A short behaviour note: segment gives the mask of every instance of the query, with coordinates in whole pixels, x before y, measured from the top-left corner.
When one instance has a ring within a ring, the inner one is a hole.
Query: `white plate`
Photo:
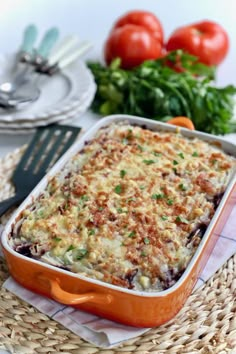
[[[42,119],[40,118],[36,120],[30,121],[25,120],[14,122],[0,122],[0,132],[5,132],[13,134],[16,134],[25,130],[27,132],[31,129],[36,127],[43,126],[54,123],[59,122],[62,120],[66,120],[70,119],[76,115],[77,117],[86,111],[90,105],[94,97],[96,90],[96,86],[93,84],[83,97],[84,98],[79,105],[68,111],[58,115],[48,117],[48,119]]]
[[[93,75],[83,62],[78,61],[64,69],[62,73],[58,73],[51,77],[45,77],[39,76],[38,86],[41,92],[39,99],[23,110],[15,112],[7,112],[1,108],[0,112],[0,122],[6,122],[31,121],[41,119],[48,119],[48,117],[57,116],[74,109],[74,108],[79,106],[84,100],[89,90],[95,86]],[[7,81],[7,80],[14,64],[15,54],[9,55],[0,55],[0,83]]]
[[[0,134],[9,135],[27,135],[31,134],[35,132],[37,127],[33,128],[9,128],[5,127],[7,128],[0,128]],[[71,114],[65,115],[64,115],[62,120],[60,122],[51,120],[50,124],[56,123],[63,124],[70,124],[71,120],[78,118],[78,113],[76,110],[71,112]],[[45,126],[49,124],[47,122],[46,124],[42,124],[41,126]]]
[[[52,117],[48,120],[42,120],[39,126],[43,126],[54,123],[65,124],[71,124],[71,121],[77,119],[81,114],[85,112],[90,105],[92,100],[94,96],[95,91],[91,90],[87,97],[82,104],[75,108],[75,109],[58,116]],[[34,133],[37,127],[33,125],[27,128],[28,127],[23,127],[19,124],[17,128],[12,128],[12,126],[8,124],[4,125],[6,126],[0,128],[0,134],[17,135],[25,135]]]

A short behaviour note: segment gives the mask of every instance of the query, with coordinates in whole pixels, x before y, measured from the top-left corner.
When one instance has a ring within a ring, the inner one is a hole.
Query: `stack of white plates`
[[[32,132],[36,127],[43,126],[54,123],[69,123],[77,118],[88,109],[94,97],[96,90],[96,85],[90,71],[83,62],[77,61],[62,71],[50,77],[40,75],[34,80],[40,91],[40,95],[38,99],[23,109],[18,111],[8,110],[0,108],[0,133],[5,134],[26,134]],[[0,56],[0,83],[4,82],[7,72],[12,65],[13,56]]]

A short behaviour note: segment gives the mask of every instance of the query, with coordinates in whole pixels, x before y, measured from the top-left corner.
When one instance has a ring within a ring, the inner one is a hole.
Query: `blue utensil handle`
[[[36,26],[32,24],[28,26],[27,26],[24,32],[23,39],[23,41],[20,47],[20,51],[25,52],[29,53],[27,54],[32,54],[34,48],[34,44],[36,40],[38,32]]]
[[[0,216],[1,216],[5,213],[12,207],[20,204],[24,199],[27,195],[27,194],[22,193],[18,193],[12,197],[5,200],[1,202],[0,203]]]
[[[56,28],[52,28],[47,31],[42,40],[38,49],[37,50],[37,55],[39,55],[45,59],[47,58],[50,52],[57,40],[59,36],[59,30]]]

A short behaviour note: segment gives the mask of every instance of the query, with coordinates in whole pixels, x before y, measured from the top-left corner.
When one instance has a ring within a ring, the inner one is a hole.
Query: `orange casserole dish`
[[[159,325],[173,317],[180,309],[190,293],[214,246],[232,207],[227,201],[232,194],[235,181],[233,170],[235,159],[220,152],[219,147],[230,155],[235,155],[235,146],[220,139],[206,134],[179,128],[175,138],[176,127],[169,125],[137,117],[123,116],[110,116],[100,121],[64,155],[19,208],[8,223],[2,237],[3,248],[11,274],[20,283],[29,289],[59,301],[129,325],[148,327]],[[65,167],[70,183],[65,183],[61,188],[56,176],[68,160],[81,164],[72,157],[82,150],[86,152],[91,150],[93,154],[86,167],[77,169],[82,171],[80,177],[73,180],[71,170]],[[199,164],[192,162],[199,155],[195,150],[197,141],[205,150],[209,146],[209,159],[202,160],[201,172],[196,179],[192,170]],[[114,134],[104,144],[104,139],[107,126],[118,127]],[[227,182],[217,188],[218,178],[214,164],[218,164],[218,170],[222,172],[220,177]],[[224,194],[219,205],[214,211],[215,196],[221,192],[223,187]],[[110,162],[107,155],[101,157],[101,150],[107,152],[110,148],[113,158]],[[46,197],[54,187],[49,206]],[[80,226],[71,230],[78,219]],[[181,136],[187,141],[192,143],[185,146]],[[71,194],[68,199],[68,189],[72,183]],[[99,184],[101,173],[106,178]],[[202,171],[208,171],[207,180]],[[96,152],[92,151],[93,146],[98,148]],[[100,133],[100,141],[95,137]],[[168,144],[172,135],[172,145]],[[210,176],[214,184],[209,181]],[[211,147],[217,145],[217,149]]]

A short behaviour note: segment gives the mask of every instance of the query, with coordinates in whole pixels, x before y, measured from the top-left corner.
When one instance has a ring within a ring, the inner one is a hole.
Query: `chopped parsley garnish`
[[[161,215],[161,219],[164,220],[168,220],[168,217],[163,215],[162,217]]]
[[[179,184],[179,188],[183,191],[186,191],[187,189],[187,187],[183,184]]]
[[[175,168],[173,168],[173,171],[176,175],[177,173],[177,169]]]
[[[120,177],[123,178],[124,178],[124,177],[126,174],[127,173],[126,170],[121,170],[120,173]]]
[[[151,160],[143,160],[143,161],[146,165],[150,165],[154,163],[155,163],[155,161],[150,159]]]
[[[128,211],[123,209],[119,207],[118,209],[117,207],[117,211],[119,214],[124,213],[128,213]]]
[[[126,200],[128,201],[127,202],[137,201],[136,200],[135,198],[130,198]]]
[[[145,251],[141,251],[141,256],[146,257],[147,255]]]
[[[173,205],[173,199],[168,199],[167,202],[168,205]]]
[[[70,251],[75,249],[75,246],[74,245],[70,245],[67,250],[66,252]]]
[[[95,229],[92,229],[89,231],[89,235],[94,235],[95,233]]]
[[[114,190],[117,194],[121,194],[122,190],[122,189],[121,185],[117,185],[114,189]]]
[[[196,151],[191,155],[194,157],[198,157],[199,156],[197,152]]]
[[[39,217],[44,217],[44,211],[43,210],[39,210],[38,213],[37,213]]]
[[[82,195],[80,199],[83,201],[88,201],[89,199],[90,198],[86,195]]]
[[[177,155],[183,159],[184,159],[184,154],[182,152]]]
[[[53,240],[57,242],[60,242],[62,239],[58,237],[55,237]]]
[[[178,165],[179,164],[178,161],[174,160],[173,161],[173,165]]]
[[[189,222],[186,218],[179,216],[177,216],[175,220],[178,222],[179,222],[183,223],[188,224]]]
[[[151,198],[155,200],[163,199],[164,198],[164,194],[152,194]]]
[[[137,145],[138,149],[142,152],[144,151],[144,149],[141,145]]]
[[[86,249],[79,249],[78,252],[77,256],[77,260],[81,260],[88,252],[88,250]]]
[[[150,244],[150,240],[146,237],[144,239],[144,243],[146,244]]]
[[[128,236],[129,237],[131,238],[135,236],[137,234],[135,233],[137,232],[133,231],[129,233]]]
[[[157,152],[155,152],[154,150],[153,155],[158,157],[162,155],[161,153]]]

